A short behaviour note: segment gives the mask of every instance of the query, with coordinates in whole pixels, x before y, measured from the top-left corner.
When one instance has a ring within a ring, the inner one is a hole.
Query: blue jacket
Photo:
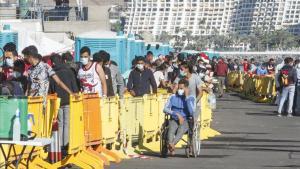
[[[186,119],[194,114],[196,107],[196,101],[195,97],[191,96],[187,97],[183,96],[180,96],[176,94],[174,94],[170,96],[164,108],[164,113],[171,115],[171,116],[174,120],[178,120],[176,113],[178,113],[185,119]]]

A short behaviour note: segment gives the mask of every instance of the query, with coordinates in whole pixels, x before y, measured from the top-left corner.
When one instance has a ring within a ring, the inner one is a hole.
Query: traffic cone
[[[52,132],[52,142],[50,146],[49,159],[51,163],[55,163],[56,162],[61,161],[62,158],[60,138],[58,130],[58,122],[56,119],[53,123]]]

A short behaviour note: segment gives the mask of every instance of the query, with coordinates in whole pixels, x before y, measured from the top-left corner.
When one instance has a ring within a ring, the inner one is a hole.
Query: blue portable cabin
[[[165,52],[167,51],[165,51],[162,43],[156,42],[152,42],[150,43],[146,43],[145,45],[146,51],[145,49],[145,54],[149,51],[151,51],[153,53],[154,57],[158,57],[160,55],[165,55],[170,54]]]
[[[135,37],[131,34],[129,34],[127,39],[126,54],[126,62],[125,64],[127,68],[125,71],[129,69],[130,69],[131,65],[131,61],[135,58],[136,54],[135,43]]]
[[[164,44],[163,43],[162,48],[164,55],[168,55],[170,52],[174,51],[172,47],[168,44]]]
[[[188,55],[195,55],[201,53],[199,51],[193,50],[183,50],[179,53],[183,54],[186,59]]]
[[[145,42],[142,40],[135,40],[136,51],[136,55],[141,56],[142,56],[146,55],[145,50]]]
[[[3,31],[0,31],[0,58],[2,58],[4,54],[2,50],[3,50],[3,48],[6,43],[12,42],[16,45],[18,49],[18,33],[10,30],[10,25],[4,25]],[[0,59],[0,65],[2,65],[2,59]]]
[[[115,32],[107,31],[103,31],[102,30],[98,31],[88,32],[80,35],[75,38],[75,60],[79,62],[80,56],[80,49],[84,46],[88,46],[91,50],[91,55],[92,55],[100,50],[104,50],[110,54],[111,58],[111,60],[115,61],[118,65],[121,71],[122,72],[123,72],[128,69],[129,69],[128,66],[127,62],[129,59],[126,54],[126,45],[127,41],[125,36],[121,33],[117,34]]]

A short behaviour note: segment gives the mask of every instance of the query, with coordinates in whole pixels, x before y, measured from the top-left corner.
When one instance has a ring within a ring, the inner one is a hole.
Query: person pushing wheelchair
[[[169,125],[167,141],[168,141],[168,148],[170,152],[171,156],[175,154],[175,145],[180,141],[182,137],[189,129],[189,120],[192,119],[194,112],[195,114],[196,106],[196,99],[194,96],[190,96],[189,93],[189,88],[188,90],[189,83],[187,80],[183,79],[181,80],[180,80],[178,84],[178,88],[176,94],[171,95],[168,100],[164,108],[164,113],[168,115],[170,115]]]

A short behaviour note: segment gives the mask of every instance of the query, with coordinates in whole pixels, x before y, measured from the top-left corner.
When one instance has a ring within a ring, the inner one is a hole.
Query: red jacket
[[[228,68],[227,64],[223,61],[219,61],[217,65],[216,66],[215,70],[216,74],[216,76],[223,76],[223,77],[227,76]]]

